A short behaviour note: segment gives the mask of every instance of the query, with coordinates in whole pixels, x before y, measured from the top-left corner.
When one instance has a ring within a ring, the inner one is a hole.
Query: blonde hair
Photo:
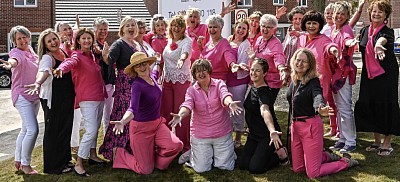
[[[319,76],[318,75],[316,68],[316,61],[315,57],[312,52],[308,49],[304,48],[301,48],[296,51],[295,52],[291,58],[290,63],[290,65],[292,69],[291,74],[291,78],[294,84],[296,85],[298,81],[301,81],[301,83],[306,84],[312,79]],[[306,55],[309,66],[309,68],[306,72],[302,77],[299,76],[297,72],[294,68],[296,67],[296,61],[298,54],[299,54],[302,53]]]
[[[39,35],[38,42],[37,55],[38,53],[39,63],[42,58],[44,54],[45,54],[49,51],[47,47],[46,46],[45,37],[51,34],[54,34],[58,39],[61,43],[60,38],[56,32],[53,29],[49,28],[45,30]]]
[[[164,24],[166,29],[168,27],[168,23],[166,19],[163,15],[159,14],[155,14],[154,16],[153,14],[153,17],[150,22],[150,27],[152,32],[153,31],[155,34],[156,32],[155,27],[156,29],[156,23],[160,21],[162,21]]]
[[[135,23],[136,35],[138,32],[138,28],[137,21],[135,19],[130,16],[125,16],[122,20],[119,27],[119,31],[118,33],[119,37],[123,37],[124,35],[123,29],[125,26],[129,21],[133,21]],[[137,35],[133,36],[136,37],[136,36]]]
[[[351,15],[351,11],[352,7],[351,7],[350,3],[349,3],[345,1],[339,1],[334,3],[334,8],[333,12],[334,16],[337,12],[339,12],[343,11],[347,13],[347,20],[343,23],[346,24],[349,20]]]
[[[174,15],[170,22],[170,28],[168,30],[168,37],[172,39],[174,38],[174,36],[172,32],[173,31],[171,25],[175,23],[177,24],[177,26],[181,27],[181,29],[183,36],[181,36],[180,40],[184,39],[185,38],[186,22],[183,16],[181,15],[176,15],[175,17]]]

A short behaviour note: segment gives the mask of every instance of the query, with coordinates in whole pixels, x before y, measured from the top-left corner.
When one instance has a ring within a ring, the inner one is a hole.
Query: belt
[[[316,116],[314,115],[312,116],[305,116],[293,117],[292,120],[294,122],[306,122],[307,119],[313,118]]]

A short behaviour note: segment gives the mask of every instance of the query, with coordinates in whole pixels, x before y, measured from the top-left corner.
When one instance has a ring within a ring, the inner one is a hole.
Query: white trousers
[[[79,147],[80,137],[80,132],[82,116],[80,108],[74,110],[73,126],[72,128],[71,139],[70,143],[71,147]]]
[[[345,145],[355,146],[356,144],[356,130],[354,116],[352,106],[352,87],[349,83],[348,77],[343,87],[339,90],[337,94],[333,94],[334,100],[337,107],[337,121],[340,132],[340,137],[339,142],[341,142],[345,143]]]
[[[16,101],[15,106],[19,113],[21,117],[22,121],[22,126],[19,134],[16,141],[15,161],[20,161],[22,165],[26,166],[30,165],[31,161],[31,155],[37,138],[38,132],[38,122],[37,117],[40,104],[39,99],[33,102],[28,101],[24,97],[20,95]]]
[[[236,101],[240,101],[240,103],[236,104],[240,107],[243,108],[243,105],[246,92],[247,88],[247,84],[243,84],[241,85],[234,86],[232,87],[228,87],[228,91],[233,95],[233,100]],[[244,132],[245,121],[245,117],[244,112],[241,112],[241,114],[231,116],[230,118],[233,124],[233,127],[234,131],[243,132]]]
[[[108,85],[105,85],[108,96],[109,97],[105,100],[104,105],[102,119],[103,123],[104,135],[105,135],[110,121],[110,117],[112,110],[114,100],[113,96],[114,90],[114,85],[110,84],[106,84]]]
[[[202,139],[191,136],[191,155],[190,159],[191,165],[196,172],[199,173],[205,172],[211,170],[213,162],[215,167],[226,170],[234,170],[236,155],[234,151],[234,146],[231,132],[229,134],[219,138],[212,138]]]
[[[78,156],[81,158],[86,159],[89,157],[91,148],[96,148],[98,132],[98,130],[100,126],[102,114],[103,113],[104,101],[83,101],[79,103],[84,123],[85,133],[83,134],[81,142],[79,147]]]

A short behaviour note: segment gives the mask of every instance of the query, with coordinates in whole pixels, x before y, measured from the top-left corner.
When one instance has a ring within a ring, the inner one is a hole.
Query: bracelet
[[[36,81],[34,82],[40,86],[42,85],[42,83],[38,81]]]
[[[160,62],[155,62],[155,66],[156,65],[160,66]]]

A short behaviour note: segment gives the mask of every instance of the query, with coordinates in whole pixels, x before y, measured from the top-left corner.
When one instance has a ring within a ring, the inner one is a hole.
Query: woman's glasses
[[[153,21],[164,20],[164,17],[162,16],[157,17],[153,18]]]
[[[146,66],[150,63],[147,61],[145,62],[143,62],[138,64],[133,67],[138,68],[142,66]]]

